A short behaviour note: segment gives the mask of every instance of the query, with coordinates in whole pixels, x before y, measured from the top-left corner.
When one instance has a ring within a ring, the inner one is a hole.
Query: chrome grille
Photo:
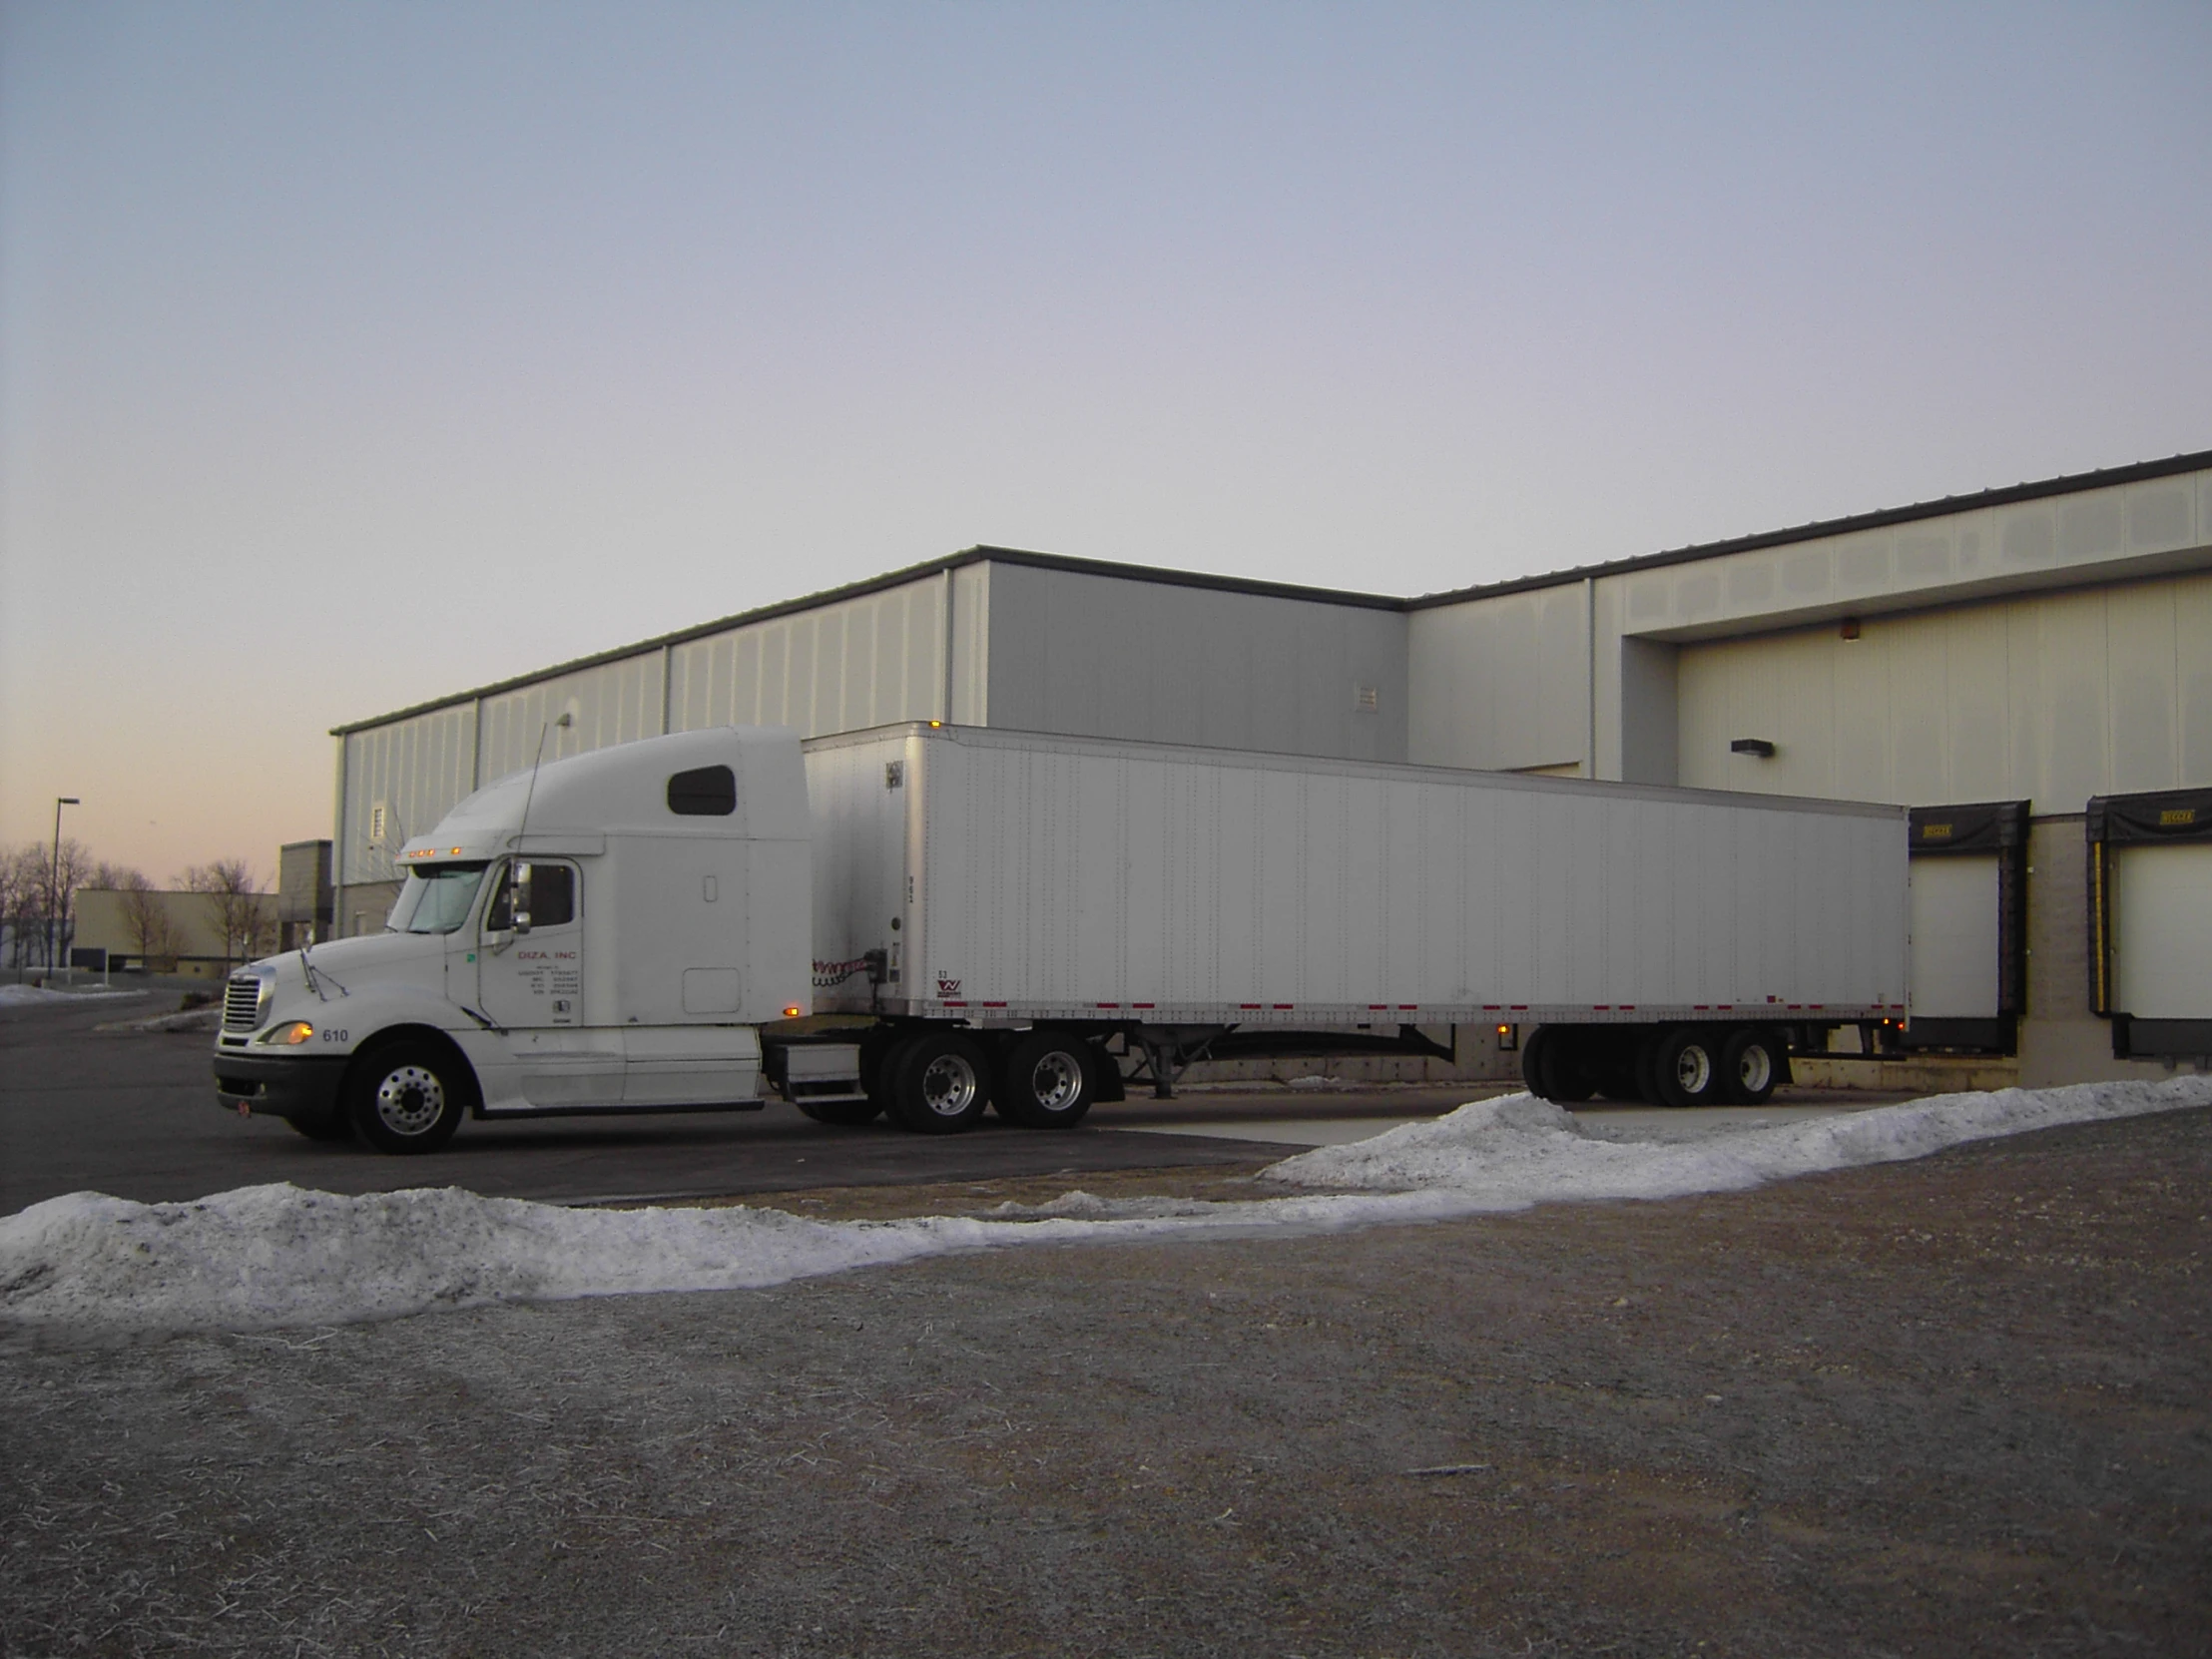
[[[251,1031],[258,1025],[263,985],[261,977],[253,975],[234,975],[228,983],[224,1008],[224,1030]]]

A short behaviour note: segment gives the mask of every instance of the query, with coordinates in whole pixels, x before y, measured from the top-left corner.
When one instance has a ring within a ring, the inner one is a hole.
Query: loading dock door
[[[1914,858],[1911,862],[1911,1014],[1915,1023],[1930,1019],[1996,1020],[2001,1012],[1999,921],[2000,917],[1999,856],[1995,853]]]
[[[2016,1048],[2017,1019],[2024,1003],[2024,919],[2028,804],[2011,802],[1915,809],[1909,814],[1911,918],[1910,1018],[1900,1040],[1906,1049],[2011,1054]]]
[[[2212,1056],[2212,790],[2187,790],[2091,799],[2085,815],[2089,859],[2090,998],[2093,1011],[2111,1019],[2114,1057]]]
[[[2113,847],[2109,857],[2113,1007],[2137,1019],[2212,1020],[2212,841],[2186,844],[2132,844]]]

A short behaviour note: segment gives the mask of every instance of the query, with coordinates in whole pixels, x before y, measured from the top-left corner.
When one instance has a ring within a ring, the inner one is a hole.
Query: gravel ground
[[[738,1293],[487,1310],[316,1332],[96,1344],[0,1333],[0,1648],[9,1653],[933,1654],[2180,1654],[2212,1652],[2212,1313],[2205,1294],[2212,1112],[2063,1130],[1740,1194],[1656,1204],[1570,1206],[1452,1224],[1290,1239],[1018,1250]],[[841,1201],[816,1193],[784,1202],[823,1215]]]

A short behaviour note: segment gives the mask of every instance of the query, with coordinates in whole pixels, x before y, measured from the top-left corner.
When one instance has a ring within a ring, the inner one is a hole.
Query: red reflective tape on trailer
[[[996,1001],[986,1000],[980,1003],[980,1006],[987,1008],[1003,1008],[1008,1005],[1004,1000]]]
[[[1247,1002],[1238,1004],[1240,1010],[1258,1010],[1262,1008],[1263,1004],[1255,1002]]]
[[[1716,1005],[1715,1011],[1734,1011],[1735,1004],[1723,1004],[1721,1005]]]
[[[1712,1011],[1710,1005],[1696,1004],[1693,1007],[1693,1011]]]
[[[1527,1011],[1529,1005],[1509,1005],[1510,1011]]]
[[[1118,1009],[1121,1005],[1116,1002],[1100,1002],[1095,1005],[1102,1009]]]
[[[1129,1006],[1134,1010],[1149,1010],[1155,1008],[1156,1004],[1152,1002],[1132,1002]]]
[[[1629,1004],[1618,1005],[1618,1011],[1636,1011],[1637,1005]]]
[[[1825,1011],[1825,1005],[1821,1004],[1812,1004],[1807,1006],[1813,1011]]]
[[[1503,1005],[1481,1005],[1484,1012],[1494,1012],[1502,1010]]]
[[[1295,1004],[1272,1004],[1273,1009],[1279,1011],[1291,1011],[1295,1009]]]
[[[1399,1004],[1397,1007],[1398,1011],[1418,1011],[1419,1004]]]
[[[1368,1004],[1369,1011],[1387,1011],[1389,1006],[1386,1004]]]
[[[1610,1005],[1592,1005],[1592,1011],[1611,1011]]]

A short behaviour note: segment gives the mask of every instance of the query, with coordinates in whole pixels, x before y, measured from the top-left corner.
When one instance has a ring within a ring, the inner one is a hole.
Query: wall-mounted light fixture
[[[1855,617],[1847,617],[1841,620],[1840,637],[1844,642],[1856,642],[1862,637],[1861,621]]]
[[[1739,738],[1731,742],[1730,751],[1734,754],[1751,756],[1762,759],[1774,759],[1778,748],[1772,741],[1758,738]]]

